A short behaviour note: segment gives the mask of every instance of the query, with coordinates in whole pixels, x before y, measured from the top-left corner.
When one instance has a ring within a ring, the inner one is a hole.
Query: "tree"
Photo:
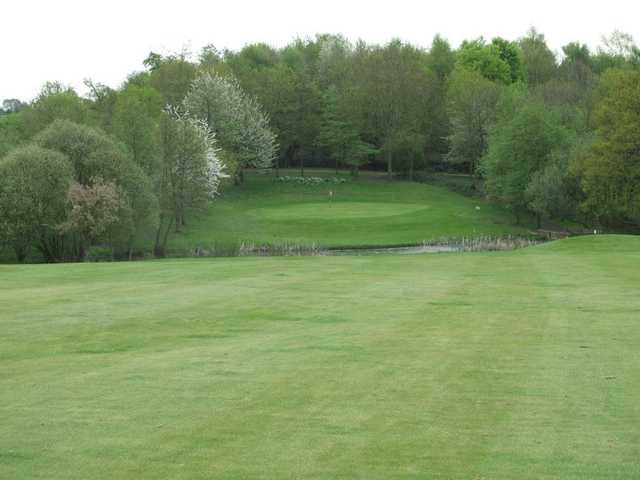
[[[628,60],[632,60],[637,57],[640,51],[636,45],[633,36],[619,30],[615,30],[611,35],[602,38],[603,48],[602,46],[601,51],[613,57],[622,58]]]
[[[509,84],[524,80],[524,68],[522,62],[521,53],[519,45],[515,42],[508,41],[499,37],[492,39],[491,46],[497,49],[500,59],[507,63],[509,67],[510,75]]]
[[[584,92],[590,92],[595,82],[595,75],[593,71],[593,59],[587,44],[580,44],[576,42],[572,42],[562,47],[565,57],[560,67],[560,71],[562,76],[566,81],[573,82]]]
[[[242,179],[242,169],[250,167],[261,168],[270,168],[277,153],[276,139],[274,134],[269,127],[269,120],[262,108],[254,98],[245,94],[236,80],[213,74],[206,73],[198,77],[194,82],[184,102],[185,109],[193,116],[204,121],[210,130],[215,133],[216,140],[222,148],[231,152],[238,161],[240,166],[240,179]]]
[[[341,88],[345,83],[349,62],[353,53],[353,46],[346,38],[340,35],[318,35],[317,40],[319,47],[317,63],[317,71],[318,81],[320,88],[325,89],[332,87],[335,88]]]
[[[640,227],[640,72],[632,70],[623,70],[610,70],[603,75],[600,83],[594,119],[596,130],[596,137],[590,148],[584,150],[574,157],[571,170],[578,176],[582,188],[586,196],[581,206],[602,224],[615,225],[627,224],[636,227]]]
[[[568,157],[568,151],[555,151],[547,165],[533,173],[531,180],[526,187],[525,196],[529,210],[535,214],[539,225],[542,218],[562,218],[575,213],[575,203],[571,195],[571,186],[572,180],[568,168]]]
[[[212,69],[220,65],[223,59],[221,54],[213,44],[206,44],[201,50],[199,57],[199,67],[206,69]]]
[[[0,116],[0,159],[23,141],[23,124],[20,111],[20,113],[16,113]]]
[[[143,62],[143,65],[151,71],[155,71],[159,69],[162,64],[163,60],[164,60],[162,55],[156,52],[151,51]]]
[[[482,161],[481,166],[485,181],[485,188],[489,197],[511,209],[519,223],[522,214],[530,210],[526,192],[535,175],[548,166],[555,152],[566,147],[567,134],[558,117],[539,103],[527,101],[523,106],[517,106],[512,113],[513,105],[509,105],[500,116],[489,137],[488,150]]]
[[[124,197],[125,193],[121,192],[113,182],[105,182],[99,177],[93,179],[90,185],[83,185],[75,182],[71,184],[67,196],[70,210],[66,218],[58,227],[59,231],[65,234],[71,235],[74,242],[75,258],[81,260],[85,258],[88,247],[107,237],[110,232],[118,233],[124,230],[117,224],[130,223],[132,215],[130,208]]]
[[[592,60],[591,59],[591,53],[588,46],[585,44],[581,44],[578,42],[571,42],[566,45],[562,47],[563,52],[565,57],[562,63],[572,63],[581,62],[586,65],[590,65]]]
[[[113,113],[112,129],[115,136],[128,146],[134,161],[139,165],[150,175],[154,173],[156,169],[158,150],[158,120],[163,108],[161,95],[154,88],[134,85],[128,85],[124,90],[118,92]]]
[[[500,82],[506,84],[512,83],[512,78],[518,74],[513,71],[508,59],[504,58],[505,54],[500,47],[500,42],[497,44],[486,44],[482,37],[472,41],[464,40],[461,46],[457,53],[457,64],[468,69],[477,71],[489,80]]]
[[[396,40],[383,47],[369,47],[361,43],[357,47],[349,74],[349,80],[342,96],[346,113],[363,137],[383,151],[389,179],[393,178],[393,157],[398,153],[396,149],[400,144],[397,140],[402,137],[407,138],[406,132],[419,133],[414,138],[423,146],[430,137],[432,125],[429,113],[433,108],[434,76],[426,67],[426,54],[420,50]]]
[[[484,77],[479,72],[457,67],[452,74],[449,80],[447,95],[447,107],[451,125],[450,134],[448,138],[450,150],[445,159],[452,164],[467,165],[467,171],[472,175],[476,175],[479,162],[486,151],[489,132],[495,120],[496,107],[500,94],[500,89],[498,85]]]
[[[123,197],[132,213],[131,223],[121,222],[119,226],[124,230],[114,237],[122,241],[112,246],[123,254],[130,254],[135,240],[149,230],[154,229],[157,223],[158,202],[153,190],[151,181],[140,166],[136,164],[128,154],[125,147],[110,137],[102,130],[61,120],[57,120],[39,134],[34,140],[39,146],[63,153],[70,161],[74,169],[74,180],[81,185],[90,186],[95,178],[100,178],[107,182],[113,182],[124,193]]]
[[[24,138],[29,139],[58,119],[65,120],[69,120],[78,123],[89,123],[90,119],[90,112],[87,102],[83,99],[70,87],[66,87],[58,82],[47,82],[34,102],[28,107],[24,108],[21,112],[21,117]]]
[[[100,126],[107,131],[111,131],[114,110],[117,97],[117,91],[104,84],[86,78],[82,83],[89,89],[88,98],[90,101],[90,108],[92,112],[97,119]]]
[[[280,153],[286,167],[294,165],[299,156],[303,162],[305,153],[314,150],[317,137],[319,132],[322,107],[322,96],[316,82],[308,78],[305,73],[297,72],[292,68],[282,62],[271,68],[266,68],[256,73],[255,86],[249,90],[260,101],[269,117],[271,125],[277,137]],[[281,158],[276,155],[276,175],[278,175],[281,162]]]
[[[164,57],[152,52],[144,63],[150,69],[149,84],[159,92],[163,97],[163,103],[174,106],[180,105],[188,92],[197,73],[196,65],[188,61],[188,53],[184,51],[179,54],[175,54]]]
[[[330,85],[343,82],[351,53],[351,46],[341,36],[319,35],[315,41],[298,39],[281,49],[276,50],[263,44],[250,45],[237,54],[225,55],[225,62],[231,66],[232,73],[238,80],[244,91],[258,100],[269,117],[271,126],[277,137],[280,155],[275,157],[276,176],[282,162],[287,167],[299,164],[303,174],[305,158],[315,158],[317,151],[317,137],[319,132],[322,107],[322,90]]]
[[[34,146],[26,146],[13,151],[6,157],[0,161],[0,233],[0,242],[13,248],[18,260],[23,263],[32,247],[36,247],[48,261],[61,260],[61,241],[56,228],[66,218],[66,195],[73,178],[73,169],[71,163],[63,154]]]
[[[596,56],[592,56],[592,66],[595,71],[600,74],[604,73],[606,70],[616,68],[624,68],[629,66],[636,67],[640,66],[640,48],[637,47],[632,36],[629,34],[617,30],[607,37],[602,37],[602,46],[598,48]]]
[[[26,104],[17,99],[11,98],[13,99],[7,99],[3,100],[2,105],[2,110],[6,113],[16,113],[26,106]]]
[[[259,43],[245,46],[241,51],[237,52],[225,51],[224,55],[225,63],[231,67],[231,70],[240,81],[245,88],[249,88],[249,91],[253,91],[253,87],[258,86],[253,84],[259,77],[255,76],[256,72],[275,67],[279,63],[278,53],[271,47],[265,44]]]
[[[414,176],[416,160],[423,160],[424,158],[426,145],[428,140],[428,136],[416,129],[410,128],[404,128],[396,131],[388,140],[386,147],[392,150],[402,161],[401,166],[403,171],[408,173],[409,180],[413,180]]]
[[[359,169],[364,165],[368,163],[372,157],[379,155],[380,151],[371,144],[361,140],[359,137],[355,138],[349,143],[349,147],[346,154],[345,162],[351,169],[352,176],[357,177],[359,173]]]
[[[325,105],[322,117],[321,127],[318,139],[319,144],[327,149],[334,160],[336,175],[340,164],[351,166],[352,175],[357,175],[358,170],[368,157],[378,152],[373,146],[362,141],[358,132],[345,118],[339,110],[337,93],[335,87],[331,87],[325,93]]]
[[[214,134],[210,132],[206,124],[175,109],[171,109],[162,115],[160,126],[162,151],[158,194],[160,201],[160,219],[156,234],[154,252],[156,256],[164,256],[169,233],[174,227],[177,232],[186,224],[188,214],[206,209],[209,200],[217,194],[220,181],[225,176],[224,169],[219,157]]]
[[[426,144],[431,147],[427,152],[429,159],[441,163],[449,150],[448,138],[450,134],[450,120],[447,108],[447,88],[448,80],[455,67],[456,56],[448,41],[437,34],[433,40],[427,59],[427,67],[435,76],[433,88],[431,115],[431,134]]]
[[[545,36],[532,28],[525,37],[520,40],[519,43],[522,54],[522,58],[528,84],[533,87],[544,83],[550,80],[555,74],[557,67],[555,54],[548,47],[546,41]]]
[[[436,35],[433,39],[430,51],[429,52],[426,65],[437,77],[440,81],[444,81],[451,73],[455,69],[456,56],[447,40],[440,35]]]

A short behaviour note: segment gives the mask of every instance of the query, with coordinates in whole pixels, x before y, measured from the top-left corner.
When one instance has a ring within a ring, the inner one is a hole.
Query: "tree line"
[[[512,210],[516,218],[568,219],[588,225],[635,229],[640,226],[640,50],[629,35],[615,31],[595,52],[577,41],[564,46],[560,55],[551,50],[542,34],[533,29],[517,41],[479,38],[465,41],[456,49],[438,35],[427,49],[395,40],[383,45],[352,43],[340,35],[321,35],[308,39],[296,39],[281,49],[254,43],[238,51],[218,50],[212,45],[204,47],[195,58],[186,52],[167,55],[152,53],[143,61],[144,69],[131,74],[117,90],[87,79],[88,97],[58,83],[47,83],[33,103],[5,100],[0,115],[0,226],[3,244],[11,244],[21,259],[34,247],[51,260],[82,257],[90,245],[107,243],[120,255],[130,255],[139,239],[152,235],[156,254],[163,255],[169,231],[182,229],[191,213],[205,208],[224,172],[241,184],[245,168],[299,168],[303,176],[306,165],[350,169],[355,176],[361,167],[386,171],[390,178],[400,176],[413,179],[433,171],[463,172],[473,177],[476,190]],[[38,184],[38,174],[49,169],[59,182]],[[31,222],[23,220],[29,211],[45,216]],[[49,189],[48,197],[36,198],[34,193]],[[26,237],[27,245],[15,246]]]
[[[111,258],[131,258],[152,248],[154,256],[164,257],[170,232],[182,230],[191,216],[206,209],[218,193],[221,181],[230,174],[241,179],[243,168],[271,166],[277,151],[275,136],[269,127],[267,117],[257,102],[243,91],[235,79],[204,72],[180,86],[184,94],[174,94],[175,83],[191,65],[183,59],[167,58],[164,64],[180,73],[173,76],[151,70],[131,77],[118,91],[87,81],[92,93],[90,98],[82,98],[72,89],[55,82],[46,84],[36,99],[1,118],[4,155],[0,161],[0,245],[13,250],[18,261],[25,261],[35,254],[49,262],[85,260],[94,246],[105,249]],[[168,88],[158,89],[153,86],[159,77]]]

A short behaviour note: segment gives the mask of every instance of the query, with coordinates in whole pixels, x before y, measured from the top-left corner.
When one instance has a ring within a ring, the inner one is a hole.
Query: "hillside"
[[[328,182],[317,185],[302,185],[292,182],[279,182],[272,175],[248,175],[244,186],[227,188],[222,196],[213,203],[204,217],[193,219],[182,233],[170,238],[169,249],[174,255],[192,251],[199,247],[210,251],[232,249],[242,242],[255,245],[315,244],[325,247],[399,245],[412,244],[435,239],[487,235],[527,234],[528,229],[514,225],[513,217],[506,211],[479,199],[465,197],[439,186],[399,181],[391,182],[375,177],[363,177],[354,181],[347,176],[340,176],[346,182],[338,184]],[[312,171],[313,176],[322,175],[329,179],[335,178],[331,171]]]

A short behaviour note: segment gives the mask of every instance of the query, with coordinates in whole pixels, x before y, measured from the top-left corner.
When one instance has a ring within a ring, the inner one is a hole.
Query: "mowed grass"
[[[523,235],[528,233],[527,228],[515,226],[513,215],[480,199],[466,197],[438,186],[399,181],[389,182],[378,177],[363,176],[357,180],[341,184],[302,185],[278,182],[272,175],[249,174],[243,186],[225,188],[223,195],[210,205],[208,212],[200,218],[192,218],[182,234],[174,235],[169,240],[169,250],[175,255],[199,248],[239,244],[272,245],[294,244],[330,247],[398,245],[414,244],[427,240],[494,235]],[[310,171],[308,175],[334,177],[331,171]]]
[[[640,237],[604,236],[571,239],[518,251],[410,256],[198,259],[111,264],[0,266],[0,478],[83,479],[251,479],[255,478],[472,479],[625,479],[640,478]]]

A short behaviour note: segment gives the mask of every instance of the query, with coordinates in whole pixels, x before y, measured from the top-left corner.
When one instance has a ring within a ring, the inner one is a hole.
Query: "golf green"
[[[480,236],[529,235],[529,225],[514,225],[513,214],[478,198],[469,198],[437,186],[399,181],[389,182],[374,178],[349,179],[344,183],[326,183],[303,185],[278,181],[272,176],[248,174],[244,185],[228,186],[203,215],[192,215],[182,231],[169,237],[169,252],[176,256],[190,255],[198,248],[216,252],[220,246],[238,247],[239,243],[261,245],[318,245],[326,247],[379,246],[416,244],[426,240]]]
[[[302,204],[268,208],[251,209],[248,213],[264,219],[291,220],[317,219],[326,220],[345,220],[357,218],[371,218],[413,214],[418,211],[428,208],[426,205],[416,204],[394,203],[343,202],[339,203],[328,202],[318,203],[311,202]]]

